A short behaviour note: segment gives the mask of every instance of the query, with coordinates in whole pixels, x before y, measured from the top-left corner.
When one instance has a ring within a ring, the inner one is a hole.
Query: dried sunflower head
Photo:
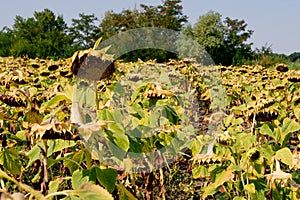
[[[288,65],[281,63],[276,65],[276,70],[280,72],[287,72],[289,70]]]
[[[249,160],[253,162],[259,159],[260,157],[260,153],[257,148],[253,148],[251,149],[247,152],[247,156],[249,159]]]
[[[234,144],[235,140],[235,138],[233,138],[233,137],[229,135],[228,131],[223,132],[225,133],[220,134],[218,138],[217,137],[217,142],[222,145],[225,146],[230,146]]]
[[[279,111],[275,108],[271,107],[269,107],[258,111],[258,112],[253,111],[255,110],[249,110],[247,114],[250,119],[254,119],[253,118],[255,114],[255,117],[256,121],[262,122],[267,121],[271,121],[277,119],[278,115],[279,115]]]
[[[214,154],[198,154],[196,155],[195,155],[193,159],[195,163],[197,163],[201,165],[218,164],[222,162],[223,160],[223,158]]]
[[[256,106],[258,110],[261,110],[269,107],[273,105],[274,103],[275,105],[275,99],[271,97],[267,98],[264,98],[257,101],[257,105]]]
[[[175,96],[173,92],[172,91],[164,90],[157,90],[153,89],[155,90],[149,90],[144,93],[144,97],[149,98],[162,99],[166,99],[167,97],[171,97]]]
[[[294,71],[290,71],[288,75],[288,81],[295,83],[296,83],[300,82],[300,72],[298,71],[292,70]]]
[[[0,101],[1,101],[8,105],[12,107],[25,107],[26,105],[23,100],[17,97],[10,95],[1,94],[0,97]]]

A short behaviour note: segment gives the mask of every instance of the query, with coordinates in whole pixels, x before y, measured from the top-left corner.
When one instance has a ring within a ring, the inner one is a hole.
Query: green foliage
[[[294,70],[300,70],[300,62],[298,61],[296,62],[289,62],[287,63],[289,67],[289,69]]]
[[[80,12],[78,19],[72,19],[72,23],[70,27],[67,26],[62,16],[57,16],[49,9],[39,12],[34,12],[34,16],[26,19],[20,16],[16,16],[14,25],[12,30],[5,29],[1,30],[0,39],[1,48],[0,55],[5,56],[11,55],[17,57],[26,56],[30,58],[45,58],[49,57],[53,59],[70,57],[74,51],[81,49],[91,48],[96,39],[102,36],[105,40],[116,34],[131,29],[145,27],[157,27],[170,29],[178,31],[182,28],[183,24],[187,22],[187,17],[182,12],[181,0],[168,0],[163,2],[163,5],[154,6],[140,5],[141,10],[124,10],[120,13],[115,13],[112,11],[107,11],[104,18],[99,25],[97,24],[98,18],[93,14],[88,15]],[[153,49],[141,49],[129,53],[121,58],[127,61],[135,61],[139,59],[146,60],[152,60],[157,59],[158,62],[166,61],[170,58],[177,58],[174,54],[163,50]]]
[[[273,53],[273,51],[270,45],[265,44],[265,45],[260,48],[256,48],[256,49],[253,54],[253,58],[251,62],[250,60],[250,63],[263,66],[264,67],[273,67],[277,64],[279,63],[283,63],[287,64],[289,61],[287,56],[283,54],[279,54]]]
[[[94,14],[87,15],[83,13],[79,13],[79,19],[72,19],[72,23],[70,28],[69,29],[69,36],[71,37],[74,46],[77,46],[81,49],[85,49],[92,48],[98,37],[99,39],[101,32],[100,31],[99,27],[95,25],[95,22],[99,20],[98,19]]]
[[[34,17],[32,17],[25,19],[20,16],[15,17],[15,22],[13,26],[13,32],[15,36],[15,41],[12,45],[10,50],[10,54],[16,57],[25,56],[32,58],[38,57],[43,58],[50,56],[53,58],[56,58],[70,56],[70,52],[67,51],[72,42],[67,35],[67,26],[63,19],[63,17],[61,16],[56,17],[54,13],[48,9],[46,9],[43,11],[34,13]]]
[[[288,56],[289,61],[294,62],[299,61],[300,59],[300,52],[295,52],[291,54]]]
[[[34,48],[30,40],[24,39],[16,39],[18,40],[14,41],[10,49],[9,55],[15,56],[19,56],[28,57],[34,56],[35,52]]]
[[[221,129],[212,133],[207,132],[216,120],[214,99],[221,99],[225,94],[209,89],[209,80],[205,80],[206,73],[213,73],[212,67],[202,73],[192,64],[182,61],[172,61],[162,64],[141,61],[133,63],[116,62],[116,73],[109,79],[93,82],[80,79],[74,87],[75,78],[69,71],[67,60],[51,60],[20,58],[0,58],[1,72],[0,81],[0,142],[0,168],[1,194],[12,196],[20,191],[30,199],[169,199],[174,197],[181,199],[299,199],[299,183],[300,155],[299,151],[300,111],[300,78],[299,73],[290,69],[286,72],[268,69],[256,65],[236,67],[217,66],[223,74],[213,84],[225,84],[226,112],[220,123]],[[198,23],[211,28],[197,26],[198,35],[194,35],[194,29],[190,26],[186,26],[183,32],[192,38],[201,37],[198,41],[212,51],[225,49],[232,55],[230,62],[237,63],[247,58],[251,44],[244,43],[253,32],[245,30],[246,22],[227,18],[224,25],[220,20],[221,15],[211,12]],[[33,56],[36,50],[31,44],[31,38],[40,40],[36,47],[44,46],[52,54],[51,38],[66,28],[61,17],[56,18],[51,11],[45,10],[26,20],[20,17],[16,18],[14,33],[19,38],[13,45],[8,41],[5,45],[14,47],[10,50],[16,54]],[[134,11],[142,15],[144,11],[149,16],[162,12],[170,13],[171,16],[181,15],[182,7],[177,5],[180,1],[165,1],[164,6],[153,7],[143,6],[143,12]],[[72,22],[80,27],[84,20],[91,23],[95,19],[93,15],[81,15],[81,20]],[[257,54],[273,56],[270,48],[262,48]],[[2,30],[0,37],[6,39],[12,37],[10,30]],[[163,15],[160,21],[144,19],[143,23],[160,23],[164,26]],[[191,109],[189,104],[195,97],[197,105]],[[142,162],[136,168],[137,153]],[[146,154],[157,150],[163,150],[156,154]],[[193,117],[193,126],[186,118]],[[189,89],[194,92],[186,92],[187,85],[192,85]],[[79,98],[74,100],[75,88]],[[83,39],[82,46],[90,41]],[[128,26],[135,16],[130,16]],[[160,163],[168,161],[165,167]],[[47,54],[42,50],[38,55]],[[176,28],[181,23],[173,23]],[[144,69],[146,74],[140,76]],[[146,55],[148,51],[140,51]],[[201,47],[196,52],[201,53]],[[188,106],[184,105],[186,99]]]
[[[210,11],[204,15],[200,16],[198,20],[195,24],[192,30],[188,31],[188,35],[193,35],[193,37],[206,51],[212,58],[216,64],[220,64],[228,66],[231,65],[241,65],[246,61],[252,58],[252,51],[251,47],[252,43],[248,44],[246,42],[252,35],[253,31],[249,30],[246,30],[247,25],[244,20],[231,19],[227,16],[223,23],[221,19],[221,13]],[[183,29],[184,33],[188,30]]]
[[[96,173],[97,181],[103,186],[111,193],[113,192],[115,188],[115,184],[117,179],[117,174],[116,170],[112,169],[100,169],[99,167],[95,167],[92,169],[96,171],[94,171],[95,175]],[[93,171],[92,172],[93,174]]]
[[[122,11],[121,13],[115,13],[111,11],[106,12],[104,18],[101,22],[100,27],[103,34],[103,38],[106,39],[111,37],[121,32],[126,30],[144,27],[155,27],[171,29],[179,32],[183,25],[187,22],[187,18],[182,12],[181,0],[167,0],[163,1],[163,5],[153,6],[141,5],[141,10],[136,9],[132,10],[127,9]],[[173,54],[164,50],[154,49],[148,48],[150,49],[141,49],[130,52],[124,55],[120,59],[127,61],[136,61],[139,59],[146,61],[155,59],[159,62],[167,61],[171,58],[176,58],[176,55]],[[140,36],[141,39],[143,36]]]
[[[226,65],[232,64],[235,65],[241,65],[247,60],[253,59],[252,58],[252,51],[251,47],[252,43],[249,44],[245,42],[250,38],[254,31],[250,30],[246,30],[247,25],[244,20],[240,20],[236,19],[233,20],[228,17],[227,16],[224,22],[226,27],[225,30],[225,39],[226,49],[229,55],[226,56],[230,58],[227,62],[223,63]]]
[[[193,29],[194,36],[197,42],[202,46],[208,51],[208,53],[212,54],[214,48],[218,48],[222,46],[224,43],[224,26],[221,20],[221,14],[211,11],[206,14],[202,16],[200,16]]]
[[[0,153],[0,165],[1,165],[11,173],[14,175],[18,175],[21,174],[21,162],[18,156],[18,155],[14,149],[10,148],[4,148]]]
[[[188,21],[187,16],[183,14],[183,8],[181,4],[182,0],[165,0],[162,5],[152,6],[141,4],[139,9],[125,9],[118,13],[111,11],[107,11],[99,24],[98,19],[94,14],[88,14],[80,13],[78,19],[73,19],[69,28],[61,16],[56,16],[51,10],[47,9],[40,12],[36,11],[33,16],[26,19],[17,15],[12,29],[5,27],[0,31],[0,56],[10,56],[36,58],[52,58],[56,59],[70,57],[76,50],[91,48],[94,42],[100,37],[107,39],[121,32],[135,28],[148,27],[156,27],[165,28],[177,31],[182,31],[182,36],[186,35],[189,39],[185,37],[179,37],[177,43],[178,50],[185,53],[179,56],[180,58],[185,57],[202,57],[204,50],[210,55],[216,64],[228,65],[257,64],[267,67],[272,67],[279,63],[283,63],[290,64],[292,69],[299,69],[299,52],[295,52],[288,56],[281,54],[273,53],[271,47],[263,46],[261,49],[251,50],[252,43],[247,43],[253,32],[252,30],[247,30],[247,25],[244,20],[231,19],[227,16],[223,22],[221,19],[221,14],[211,11],[204,15],[200,16],[198,20],[194,26],[189,25],[185,26]],[[178,58],[178,55],[164,50],[149,48],[147,49],[141,49],[132,51],[121,57],[124,61],[151,60],[155,60],[161,62],[167,61],[171,58]],[[191,48],[191,40],[199,43],[200,47]]]
[[[285,164],[289,166],[292,166],[293,162],[292,157],[293,156],[289,148],[285,147],[285,148],[278,150],[275,155],[275,158]]]
[[[12,44],[14,40],[14,36],[12,30],[11,30],[6,27],[4,27],[0,32],[0,56],[5,57],[9,56],[10,54],[10,49]]]
[[[109,81],[98,81],[97,87],[77,87],[80,97],[77,102],[86,106],[78,113],[86,122],[77,129],[70,123],[74,86],[74,76],[61,76],[59,70],[54,70],[48,66],[59,65],[63,71],[69,64],[65,61],[1,58],[1,65],[4,75],[0,77],[0,87],[8,95],[0,95],[1,116],[0,135],[2,145],[0,151],[0,178],[6,194],[21,192],[30,198],[43,199],[145,199],[155,196],[168,199],[174,196],[184,199],[192,198],[239,199],[267,199],[272,197],[294,199],[299,195],[299,153],[297,149],[300,129],[299,83],[295,81],[296,71],[282,72],[257,66],[243,66],[239,68],[219,66],[222,71],[222,81],[226,87],[227,103],[227,112],[224,117],[221,130],[209,137],[204,127],[201,131],[190,125],[184,126],[187,117],[194,116],[192,110],[182,104],[184,98],[191,100],[193,96],[201,96],[203,100],[215,98],[216,94],[207,92],[207,84],[191,64],[175,61],[169,65],[152,62],[120,63],[116,64],[117,72]],[[144,163],[148,168],[161,166],[153,161],[160,161],[146,154],[154,150],[163,148],[162,155],[180,155],[164,158],[170,161],[167,166],[148,173],[138,171],[134,162],[136,157],[132,153],[148,156]],[[184,80],[190,80],[201,93],[194,93],[190,96],[181,91],[182,85],[179,72],[183,73]],[[216,116],[209,113],[203,116],[201,128],[209,125],[208,121],[213,121]],[[99,109],[91,113],[92,103],[95,107],[95,93],[99,93]],[[136,81],[142,68],[149,79]],[[40,76],[41,71],[47,71],[49,76]],[[80,130],[82,140],[78,140],[78,130]],[[54,82],[50,77],[55,74],[57,78]],[[40,79],[41,84],[34,83],[36,78]],[[199,107],[201,113],[207,108]],[[193,137],[194,130],[200,131]],[[87,84],[94,85],[86,81],[80,84]],[[112,100],[119,105],[115,108]],[[209,112],[215,108],[208,106]],[[205,146],[207,142],[211,142],[209,147]],[[158,76],[152,72],[161,72]],[[30,72],[33,76],[24,76]],[[27,102],[19,105],[19,101]]]
[[[0,32],[0,42],[1,46],[0,51],[0,56],[9,56],[22,57],[37,58],[35,57],[44,58],[50,57],[54,59],[70,57],[74,52],[80,49],[90,48],[101,34],[99,27],[94,23],[98,20],[93,13],[92,15],[79,14],[79,19],[72,19],[71,27],[68,27],[62,16],[56,16],[50,9],[46,9],[40,12],[36,11],[33,16],[26,19],[20,16],[16,16],[12,31],[11,29],[5,28]]]
[[[180,5],[182,0],[168,0],[163,2],[163,5],[153,6],[148,6],[143,4],[139,6],[141,6],[141,10],[136,9],[132,10],[127,9],[122,11],[121,13],[115,13],[112,11],[107,11],[104,18],[101,22],[100,26],[102,31],[104,35],[103,34],[104,40],[122,31],[125,31],[131,29],[145,27],[158,27],[176,30],[179,31],[183,24],[187,22],[187,18],[182,12],[183,7]]]

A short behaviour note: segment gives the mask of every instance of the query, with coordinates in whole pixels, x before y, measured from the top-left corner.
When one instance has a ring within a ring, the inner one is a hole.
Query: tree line
[[[182,0],[164,0],[162,5],[152,6],[141,4],[139,9],[125,9],[119,13],[112,11],[107,11],[104,17],[101,21],[93,14],[88,14],[80,13],[77,19],[73,19],[70,26],[67,25],[62,16],[56,16],[53,11],[46,9],[39,12],[35,10],[33,17],[25,18],[16,15],[12,29],[5,27],[0,31],[0,56],[28,57],[51,58],[56,59],[70,57],[76,50],[91,48],[100,36],[105,40],[114,35],[130,29],[145,27],[157,27],[170,29],[178,31],[198,42],[210,55],[216,64],[231,65],[240,65],[251,61],[260,59],[264,56],[268,55],[276,59],[290,60],[296,59],[298,54],[291,55],[291,58],[284,55],[275,55],[272,51],[270,47],[263,47],[259,49],[252,50],[252,43],[247,42],[253,33],[253,30],[248,30],[245,20],[233,19],[227,17],[223,21],[221,14],[216,12],[211,11],[199,17],[198,21],[192,26],[188,21],[188,17],[183,14],[183,8],[181,4]],[[133,61],[139,58],[143,60],[156,59],[159,61],[166,61],[170,58],[176,58],[175,54],[161,50],[143,49],[126,54],[121,57],[126,61]]]

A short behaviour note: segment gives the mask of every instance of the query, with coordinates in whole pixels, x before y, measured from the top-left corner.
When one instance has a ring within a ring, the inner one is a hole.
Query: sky
[[[294,52],[300,52],[300,0],[212,0],[182,0],[183,10],[183,14],[187,15],[189,21],[193,26],[200,16],[205,14],[210,10],[218,12],[222,15],[223,19],[226,17],[233,19],[245,20],[248,25],[248,29],[255,31],[249,41],[254,43],[253,48],[260,48],[263,46],[271,46],[274,53],[283,53],[288,55]],[[0,12],[0,29],[5,26],[11,28],[17,15],[27,18],[33,16],[34,11],[43,11],[46,7],[58,15],[62,15],[67,24],[71,26],[71,19],[78,18],[78,13],[95,14],[101,20],[104,16],[105,11],[111,10],[118,13],[125,9],[139,8],[139,4],[154,5],[162,4],[162,0],[72,0],[8,0],[1,3]]]

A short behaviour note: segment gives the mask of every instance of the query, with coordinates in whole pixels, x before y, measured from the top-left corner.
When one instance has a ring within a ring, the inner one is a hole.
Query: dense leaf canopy
[[[62,16],[56,16],[54,12],[48,9],[34,12],[33,17],[25,18],[18,16],[15,17],[15,21],[12,28],[4,27],[0,32],[0,56],[8,56],[36,58],[52,58],[56,59],[70,57],[76,50],[91,48],[97,39],[101,36],[104,40],[127,30],[144,27],[152,27],[165,28],[177,31],[181,31],[191,39],[197,41],[203,50],[197,49],[184,50],[190,52],[189,55],[193,55],[197,57],[205,51],[210,55],[216,64],[231,65],[241,65],[247,63],[255,63],[256,60],[263,60],[261,64],[265,66],[270,66],[278,61],[290,61],[294,62],[298,60],[297,52],[289,57],[282,55],[274,54],[269,47],[267,52],[261,49],[252,50],[252,43],[247,42],[252,35],[253,30],[247,30],[247,24],[244,20],[234,19],[227,17],[223,20],[222,14],[211,11],[199,17],[198,21],[193,25],[188,24],[188,17],[184,15],[181,0],[164,0],[161,5],[154,6],[141,4],[138,9],[125,9],[118,13],[111,10],[106,12],[103,19],[99,20],[94,14],[90,14],[80,13],[78,19],[73,19],[70,26],[67,25]],[[120,58],[126,61],[135,61],[139,59],[146,60],[151,60],[155,59],[160,62],[167,61],[171,58],[176,58],[177,55],[163,50],[155,49],[140,49],[126,54]],[[180,50],[185,49],[187,45],[182,41],[178,41]]]

